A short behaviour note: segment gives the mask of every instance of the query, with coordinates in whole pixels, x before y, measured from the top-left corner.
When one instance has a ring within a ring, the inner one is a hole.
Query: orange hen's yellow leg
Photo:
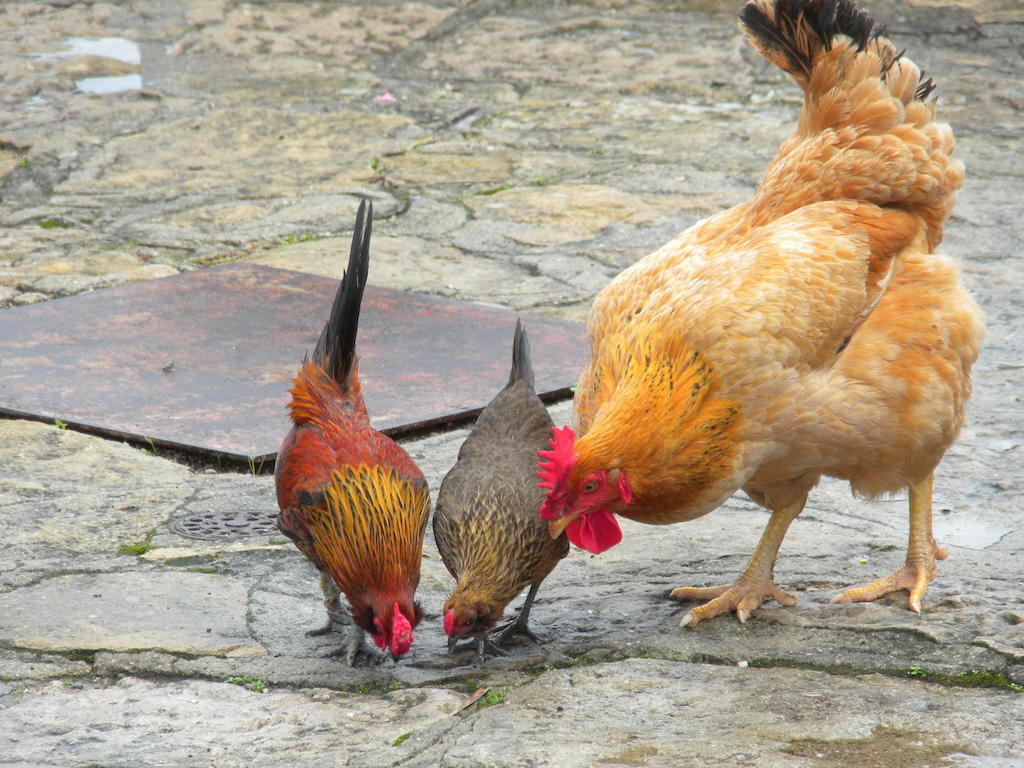
[[[831,602],[838,603],[864,602],[875,600],[891,592],[905,590],[909,592],[909,608],[916,613],[921,613],[921,600],[936,571],[936,561],[946,558],[947,550],[936,543],[932,533],[932,497],[933,475],[929,475],[926,479],[910,486],[909,502],[910,512],[910,530],[906,564],[889,576],[861,587],[848,589]]]
[[[735,610],[737,617],[742,624],[766,598],[771,598],[782,605],[790,606],[796,603],[796,596],[782,590],[773,583],[773,569],[778,551],[790,524],[801,512],[806,501],[806,496],[793,505],[774,510],[767,526],[745,570],[734,584],[707,588],[680,587],[670,592],[671,596],[681,600],[710,600],[705,604],[691,610],[681,619],[680,626],[695,626],[700,620],[708,619],[730,610]]]

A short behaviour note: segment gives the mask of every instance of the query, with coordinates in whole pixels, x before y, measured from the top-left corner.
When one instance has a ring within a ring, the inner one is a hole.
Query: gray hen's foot
[[[498,645],[504,645],[507,640],[514,635],[522,635],[538,645],[542,644],[542,640],[529,628],[527,622],[522,620],[522,613],[520,617],[506,625],[495,629],[490,636],[494,638],[494,642]]]
[[[538,636],[529,629],[528,622],[531,609],[538,590],[539,584],[533,584],[530,589],[523,606],[517,618],[508,624],[491,632],[491,636],[498,645],[503,645],[507,639],[516,634],[523,635],[539,646],[542,642]]]

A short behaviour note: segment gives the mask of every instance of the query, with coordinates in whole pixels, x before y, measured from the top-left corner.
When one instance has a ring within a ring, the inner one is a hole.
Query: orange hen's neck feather
[[[578,487],[591,472],[618,468],[627,475],[633,494],[632,503],[617,511],[624,516],[648,522],[668,522],[700,516],[733,491],[743,425],[741,409],[737,401],[719,395],[715,372],[701,354],[688,347],[672,329],[637,322],[623,332],[605,338],[592,363],[591,375],[593,418],[589,429],[574,445],[577,460],[571,474],[571,484]]]

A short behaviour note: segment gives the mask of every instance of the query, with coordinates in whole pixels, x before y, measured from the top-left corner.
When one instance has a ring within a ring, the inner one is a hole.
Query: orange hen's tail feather
[[[942,225],[950,213],[963,180],[963,165],[951,157],[955,145],[949,125],[935,123],[934,83],[875,27],[873,20],[851,0],[750,0],[741,13],[741,22],[752,44],[764,57],[791,75],[802,87],[805,96],[796,133],[784,143],[767,172],[758,198],[779,215],[809,203],[831,200],[859,200],[883,206],[900,207],[921,217],[930,247],[934,248],[942,238]]]
[[[792,75],[805,87],[813,74],[816,62],[821,54],[830,51],[838,36],[846,37],[858,52],[864,51],[871,42],[878,39],[881,33],[874,28],[874,20],[848,0],[752,0],[741,11],[740,20],[758,51],[769,61]]]

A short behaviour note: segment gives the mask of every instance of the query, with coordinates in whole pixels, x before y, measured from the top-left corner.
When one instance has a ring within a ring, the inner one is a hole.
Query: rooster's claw
[[[324,658],[338,658],[343,656],[348,666],[355,667],[360,655],[368,657],[372,663],[381,664],[387,659],[387,655],[377,648],[366,643],[366,633],[358,627],[349,626],[347,632],[337,631],[345,637],[345,643],[343,647],[324,654]]]
[[[312,637],[323,636],[334,632],[344,635],[348,630],[351,625],[351,620],[349,614],[327,610],[328,618],[327,623],[323,626],[306,632],[306,637]]]

